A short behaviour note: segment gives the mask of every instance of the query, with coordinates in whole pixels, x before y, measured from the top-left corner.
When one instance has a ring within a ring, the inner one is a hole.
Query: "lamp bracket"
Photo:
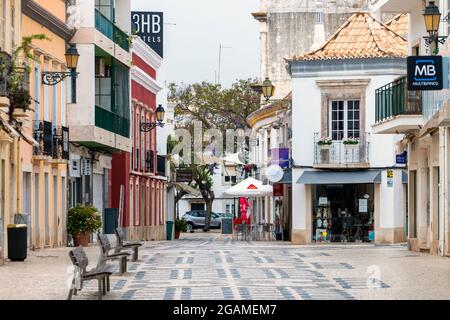
[[[42,72],[42,78],[43,84],[47,85],[52,86],[56,85],[61,82],[66,78],[69,77],[73,77],[76,79],[79,73],[78,73],[74,71],[70,71],[68,72]]]
[[[165,124],[161,122],[144,122],[146,123],[141,123],[140,127],[140,131],[143,132],[149,132],[159,127],[163,128]]]

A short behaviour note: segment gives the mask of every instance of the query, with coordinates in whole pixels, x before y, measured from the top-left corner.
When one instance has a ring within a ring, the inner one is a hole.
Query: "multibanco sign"
[[[411,91],[442,90],[443,88],[443,61],[442,56],[412,56],[408,58],[408,90]]]

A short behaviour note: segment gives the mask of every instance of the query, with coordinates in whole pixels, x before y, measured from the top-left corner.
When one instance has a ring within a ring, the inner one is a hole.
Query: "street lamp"
[[[261,87],[262,89],[262,93],[266,100],[267,101],[269,101],[273,96],[275,92],[275,87],[271,81],[267,76],[264,82],[263,82]]]
[[[158,127],[164,127],[165,124],[163,123],[165,115],[165,109],[160,104],[156,110],[156,116],[157,122],[145,122],[141,123],[140,128],[141,131],[144,132],[149,132],[154,129]]]
[[[65,54],[67,68],[71,71],[67,72],[54,72],[42,71],[42,80],[44,85],[55,86],[66,78],[71,76],[72,80],[72,102],[75,103],[76,101],[76,81],[78,74],[76,71],[80,55],[75,44],[70,44]]]
[[[448,37],[446,36],[439,36],[439,28],[441,20],[441,13],[438,6],[435,5],[435,1],[430,1],[428,5],[425,9],[423,14],[425,22],[426,31],[428,32],[429,36],[425,37],[424,38],[426,45],[429,46],[434,43],[435,45],[435,49],[434,53],[437,54],[439,53],[439,43],[444,44]]]

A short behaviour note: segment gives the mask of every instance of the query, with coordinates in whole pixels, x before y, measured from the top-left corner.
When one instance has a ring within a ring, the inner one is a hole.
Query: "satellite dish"
[[[284,170],[278,165],[270,165],[266,170],[266,176],[269,181],[273,183],[277,183],[277,182],[281,181],[284,176]]]

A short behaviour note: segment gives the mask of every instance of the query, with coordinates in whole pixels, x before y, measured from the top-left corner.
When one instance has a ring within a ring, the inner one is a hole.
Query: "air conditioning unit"
[[[96,77],[105,77],[106,75],[106,67],[105,60],[102,58],[96,58],[95,61],[95,73]]]

